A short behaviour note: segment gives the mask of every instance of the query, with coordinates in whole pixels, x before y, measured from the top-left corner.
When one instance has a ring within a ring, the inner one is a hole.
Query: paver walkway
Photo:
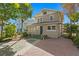
[[[70,39],[61,38],[57,39],[52,39],[42,40],[36,44],[34,45],[52,54],[56,56],[79,56],[79,49],[76,48],[73,43]]]

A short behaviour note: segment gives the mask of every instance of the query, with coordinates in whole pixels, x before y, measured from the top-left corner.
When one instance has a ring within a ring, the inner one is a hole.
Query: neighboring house
[[[41,11],[41,12],[34,16],[35,20],[36,22],[37,20],[37,22],[27,26],[27,30],[29,31],[26,31],[30,34],[37,35],[47,35],[49,37],[56,38],[61,36],[63,32],[63,18],[64,16],[62,12],[48,9],[44,9],[42,10]]]

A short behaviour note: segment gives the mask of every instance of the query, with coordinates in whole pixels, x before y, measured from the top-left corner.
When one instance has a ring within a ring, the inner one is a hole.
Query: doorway
[[[43,32],[43,26],[40,26],[40,36]]]

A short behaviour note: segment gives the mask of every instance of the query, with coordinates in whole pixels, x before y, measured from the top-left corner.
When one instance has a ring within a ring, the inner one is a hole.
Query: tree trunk
[[[69,37],[72,38],[72,31],[71,27],[72,25],[72,21],[70,19],[70,30]]]
[[[21,23],[22,21],[21,26],[21,32],[23,32],[23,18],[22,20]]]

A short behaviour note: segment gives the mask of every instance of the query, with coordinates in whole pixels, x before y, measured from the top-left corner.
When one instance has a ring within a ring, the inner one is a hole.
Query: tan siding
[[[50,24],[52,25],[47,25],[43,26],[43,35],[48,35],[48,37],[59,37],[60,35],[59,28],[57,27],[60,27],[55,24]],[[56,30],[52,30],[52,32],[50,29],[49,31],[47,27],[49,26],[56,26]]]

